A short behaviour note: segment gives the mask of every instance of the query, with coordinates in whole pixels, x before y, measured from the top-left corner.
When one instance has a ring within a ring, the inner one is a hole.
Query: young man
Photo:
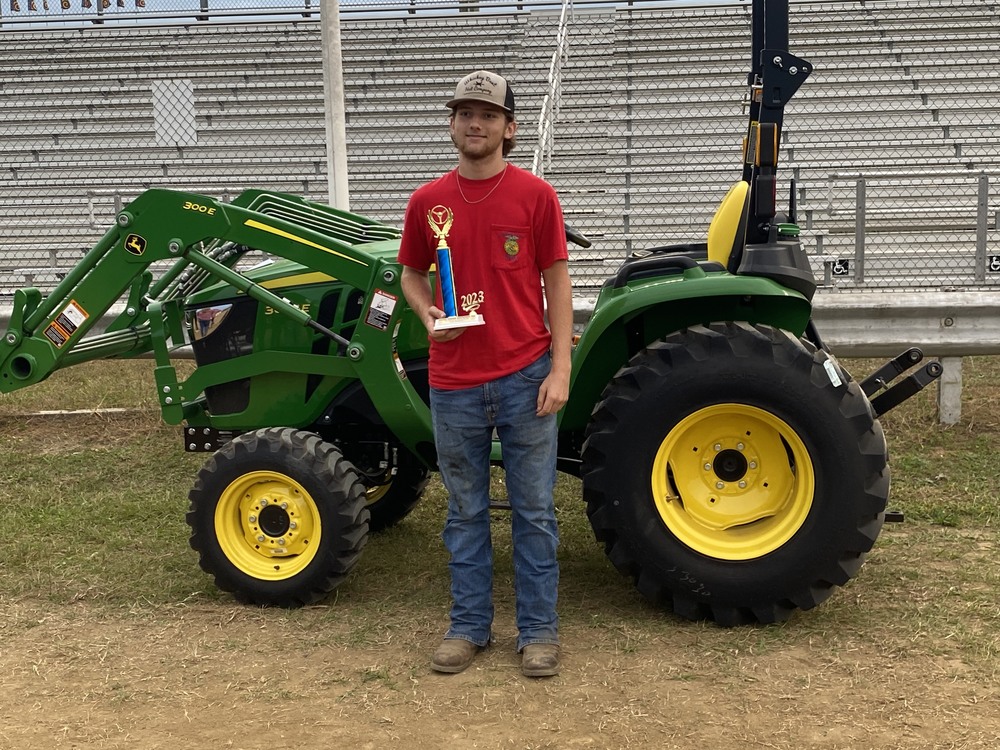
[[[553,500],[556,451],[556,414],[568,399],[572,327],[572,304],[563,215],[554,190],[548,183],[504,160],[515,140],[514,96],[505,78],[488,71],[477,71],[460,80],[450,102],[449,132],[458,152],[458,168],[416,190],[408,204],[399,256],[404,296],[426,327],[430,341],[430,403],[440,472],[450,498],[443,538],[450,555],[452,605],[450,627],[432,659],[432,669],[447,673],[462,672],[491,640],[493,567],[489,509],[490,453],[494,429],[501,442],[512,520],[518,649],[522,654],[522,671],[529,676],[551,676],[560,670],[556,605],[558,584],[557,531]],[[486,322],[481,326],[435,330],[435,320],[445,317],[440,283],[433,293],[428,275],[442,241],[449,247],[459,315],[472,311]]]

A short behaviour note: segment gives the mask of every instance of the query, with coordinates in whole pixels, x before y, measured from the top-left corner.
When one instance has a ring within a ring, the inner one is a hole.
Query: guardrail
[[[967,356],[1000,355],[1000,292],[976,292],[957,290],[934,292],[852,292],[830,291],[818,293],[814,299],[814,320],[825,343],[837,357],[892,357],[912,346],[920,347],[927,357],[940,359],[944,372],[938,383],[938,401],[939,421],[943,424],[955,424],[961,420],[962,358]],[[593,312],[595,298],[578,297],[574,301],[574,318],[577,325],[585,324]],[[6,331],[11,313],[9,305],[0,306],[0,331]],[[112,308],[103,322],[109,322],[120,314],[121,308]],[[177,358],[191,358],[190,350],[185,348],[174,353]],[[99,323],[95,333],[104,327]]]
[[[1000,292],[955,291],[931,292],[826,293],[817,295],[814,301],[814,318],[821,336],[834,354],[841,357],[875,357],[894,356],[910,346],[919,346],[926,356],[939,358],[944,371],[938,383],[938,416],[941,424],[955,424],[961,419],[962,356],[1000,354]]]
[[[955,424],[961,420],[962,358],[967,356],[1000,355],[1000,292],[956,291],[912,292],[857,292],[832,290],[818,292],[813,301],[813,316],[823,342],[840,358],[894,357],[913,345],[919,347],[927,357],[940,359],[944,372],[938,382],[938,413],[941,424]],[[575,323],[582,324],[588,320],[593,310],[594,299],[574,300]]]

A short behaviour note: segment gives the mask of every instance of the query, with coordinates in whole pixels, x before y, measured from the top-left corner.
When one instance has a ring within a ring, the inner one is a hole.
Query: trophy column
[[[437,277],[441,291],[443,306],[446,317],[435,321],[434,327],[435,331],[484,325],[486,320],[476,312],[477,304],[463,307],[464,315],[458,315],[458,308],[452,264],[452,253],[447,243],[447,239],[454,219],[452,210],[440,204],[427,211],[428,223],[438,241],[436,253]]]

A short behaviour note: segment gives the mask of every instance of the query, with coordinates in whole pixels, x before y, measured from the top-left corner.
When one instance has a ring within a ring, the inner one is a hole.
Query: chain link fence
[[[90,0],[55,3],[4,0],[0,16],[0,150],[0,294],[28,284],[49,289],[110,226],[118,209],[149,187],[167,187],[229,200],[247,187],[283,191],[322,201],[328,194],[319,0],[222,1]],[[786,108],[778,204],[796,194],[801,233],[819,279],[829,286],[859,289],[964,287],[996,289],[1000,281],[1000,68],[998,7],[982,0],[792,2],[790,50],[814,64],[815,72]],[[747,1],[709,5],[576,2],[563,35],[568,43],[545,177],[558,189],[569,222],[595,240],[591,249],[571,249],[571,265],[578,294],[598,285],[631,251],[701,239],[728,185],[740,178],[751,12]],[[509,77],[518,94],[519,142],[511,161],[530,169],[554,52],[560,35],[558,3],[422,2],[340,4],[351,210],[399,226],[410,191],[455,165],[444,105],[459,77],[476,68],[491,68]]]

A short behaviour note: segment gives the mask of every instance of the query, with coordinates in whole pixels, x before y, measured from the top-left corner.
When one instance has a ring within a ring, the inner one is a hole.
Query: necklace
[[[467,204],[472,205],[480,203],[484,201],[494,193],[501,183],[506,173],[508,164],[505,164],[504,170],[500,173],[500,177],[495,184],[486,195],[479,199],[471,202],[464,194],[459,177],[457,168],[455,172],[456,178],[456,182],[460,194],[463,200]]]

